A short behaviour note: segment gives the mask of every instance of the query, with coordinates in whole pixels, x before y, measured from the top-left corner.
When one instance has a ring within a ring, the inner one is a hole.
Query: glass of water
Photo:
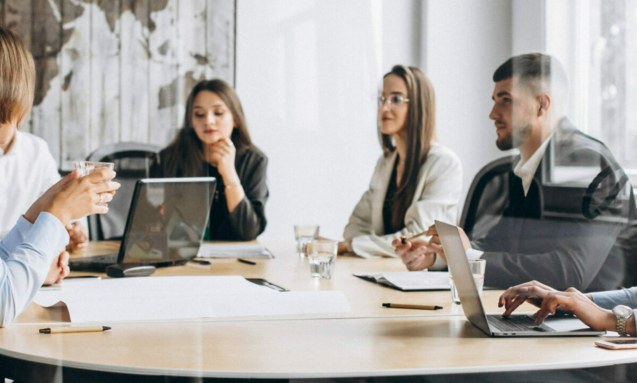
[[[113,171],[114,167],[114,163],[99,162],[81,161],[74,161],[75,169],[78,169],[80,177],[86,176],[96,169],[102,168],[106,167]]]
[[[312,240],[318,239],[319,233],[319,225],[295,225],[294,228],[295,234],[295,238],[297,242],[297,251],[298,255],[302,257],[308,255],[307,246]]]
[[[79,173],[79,177],[83,177],[89,174],[93,171],[97,169],[104,168],[108,168],[113,171],[114,167],[114,163],[99,162],[83,161],[75,161],[74,164]],[[103,205],[106,204],[102,202],[98,205]]]
[[[486,267],[486,260],[481,259],[477,260],[472,260],[468,261],[470,270],[473,276],[474,282],[477,288],[479,296],[481,297],[483,289],[484,282],[484,278]],[[450,278],[452,301],[456,304],[461,304],[461,302],[454,281],[450,272]]]
[[[329,240],[314,240],[309,247],[310,251],[308,255],[310,266],[311,277],[316,278],[331,279],[337,255],[338,242]]]

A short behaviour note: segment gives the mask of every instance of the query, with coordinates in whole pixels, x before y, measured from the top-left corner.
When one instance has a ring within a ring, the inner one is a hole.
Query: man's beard
[[[496,140],[496,146],[502,151],[510,150],[518,147],[531,135],[532,129],[531,123],[526,125],[514,127],[512,129],[512,133],[507,134],[503,137]]]

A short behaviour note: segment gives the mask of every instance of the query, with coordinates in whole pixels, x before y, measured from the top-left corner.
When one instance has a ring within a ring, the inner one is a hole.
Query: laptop
[[[512,314],[508,319],[499,314],[493,315],[486,315],[483,305],[472,275],[459,232],[457,227],[438,221],[434,221],[445,252],[449,269],[454,280],[466,318],[475,326],[489,336],[499,337],[580,336],[597,336],[604,335],[605,331],[592,330],[577,318],[569,317],[559,317],[549,316],[540,326],[536,326],[532,317],[524,314]],[[486,267],[489,267],[488,261]]]
[[[216,186],[216,179],[211,177],[199,178],[179,178],[145,179],[138,180],[135,187],[120,248],[118,253],[97,256],[69,259],[70,270],[104,272],[108,266],[116,263],[123,264],[151,265],[157,267],[183,264],[197,255],[206,229]]]

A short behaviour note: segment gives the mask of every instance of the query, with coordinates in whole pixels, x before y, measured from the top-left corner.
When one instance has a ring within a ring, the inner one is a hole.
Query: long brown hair
[[[425,161],[435,135],[435,95],[433,87],[430,81],[424,73],[416,67],[408,67],[396,64],[384,77],[395,75],[403,79],[407,87],[408,111],[404,128],[407,133],[407,147],[406,158],[402,159],[405,165],[404,172],[396,192],[394,200],[394,208],[392,218],[392,223],[395,229],[403,229],[405,215],[413,200],[417,185],[420,169]],[[396,147],[393,137],[382,133],[379,124],[378,129],[381,145],[386,156],[396,151]]]
[[[0,123],[4,124],[15,123],[19,127],[22,122],[25,121],[32,107],[34,98],[35,78],[35,68],[33,58],[23,41],[14,33],[0,26]]]
[[[221,98],[231,112],[235,125],[231,135],[231,139],[238,153],[253,145],[249,134],[240,100],[232,87],[222,80],[218,79],[200,81],[192,90],[187,100],[183,126],[173,141],[166,149],[166,161],[165,168],[168,176],[175,176],[179,173],[186,177],[193,177],[202,175],[205,163],[204,158],[203,144],[196,134],[193,125],[192,120],[194,101],[198,93],[202,91],[211,91]]]

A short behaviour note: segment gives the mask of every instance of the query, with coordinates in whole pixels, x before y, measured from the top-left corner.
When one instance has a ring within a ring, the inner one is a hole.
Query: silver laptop
[[[560,318],[549,316],[542,325],[536,326],[532,317],[524,314],[512,314],[508,319],[499,314],[491,315],[486,315],[483,305],[472,275],[459,232],[457,227],[438,221],[434,222],[441,240],[442,246],[445,250],[448,265],[458,292],[465,315],[472,324],[488,335],[496,337],[557,336],[602,336],[606,332],[592,330],[577,318]],[[486,267],[489,267],[488,261]]]

